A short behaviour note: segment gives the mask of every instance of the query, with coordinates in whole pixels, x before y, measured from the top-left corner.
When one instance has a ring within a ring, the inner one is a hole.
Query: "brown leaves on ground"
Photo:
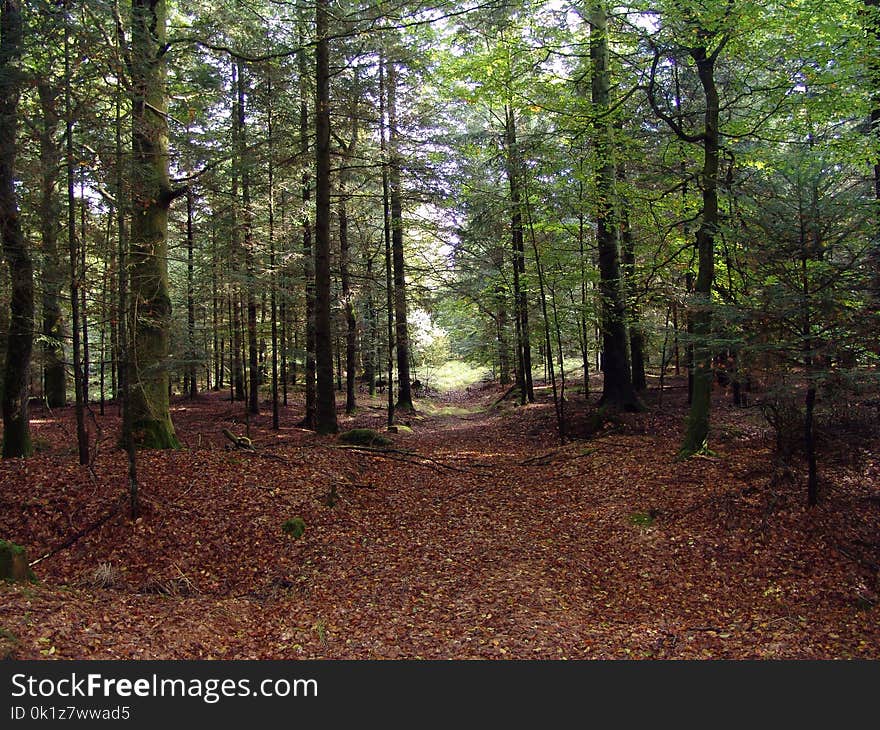
[[[173,418],[186,449],[138,454],[143,516],[132,524],[127,518],[125,456],[115,448],[116,410],[104,418],[93,468],[77,466],[71,412],[35,413],[34,432],[44,449],[32,459],[0,462],[0,536],[26,546],[33,561],[84,530],[81,539],[34,565],[39,584],[0,586],[0,655],[34,658],[880,658],[877,573],[880,560],[880,503],[877,453],[866,452],[858,463],[824,468],[823,502],[810,511],[797,473],[781,480],[754,412],[716,407],[713,457],[675,462],[684,408],[667,397],[666,412],[622,416],[587,440],[557,444],[551,405],[484,409],[502,394],[484,387],[445,415],[441,406],[406,417],[414,430],[401,429],[390,452],[340,449],[337,440],[296,429],[300,408],[282,409],[282,430],[273,433],[268,416],[252,417],[249,430],[256,451],[228,450],[222,429],[245,435],[243,408],[215,394],[175,402]],[[344,427],[383,427],[379,398],[354,417],[340,417]],[[285,519],[302,516],[306,532],[298,541],[281,530]]]

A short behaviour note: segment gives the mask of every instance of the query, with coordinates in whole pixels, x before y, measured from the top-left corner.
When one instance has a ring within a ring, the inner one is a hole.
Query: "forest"
[[[0,362],[3,424],[0,469],[0,657],[27,659],[876,659],[880,657],[880,11],[878,0],[464,0],[82,0],[0,0]]]

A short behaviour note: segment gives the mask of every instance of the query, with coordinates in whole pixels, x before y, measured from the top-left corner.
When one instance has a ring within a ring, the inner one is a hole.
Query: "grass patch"
[[[655,518],[654,514],[650,511],[648,512],[635,512],[629,515],[629,521],[632,525],[646,528],[653,525]]]
[[[433,403],[429,401],[419,401],[419,409],[428,415],[433,416],[465,416],[480,412],[480,408],[475,406],[471,408],[465,407],[459,405],[439,404]]]
[[[484,368],[476,367],[466,362],[455,360],[450,360],[433,370],[428,377],[423,380],[427,385],[441,392],[462,390],[481,381],[488,374]]]

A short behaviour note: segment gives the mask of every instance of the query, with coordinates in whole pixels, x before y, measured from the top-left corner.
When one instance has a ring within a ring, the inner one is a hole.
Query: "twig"
[[[473,469],[459,467],[448,464],[433,457],[428,456],[412,451],[388,448],[382,448],[354,445],[335,445],[329,447],[336,449],[351,450],[388,456],[390,458],[395,458],[395,455],[406,457],[412,457],[430,462],[448,470],[464,473],[475,473]],[[419,462],[403,458],[399,458],[396,460],[418,464]],[[424,466],[429,466],[426,464],[420,464]]]
[[[695,459],[700,459],[714,463],[718,463],[722,462],[722,459],[704,454],[694,453],[688,458]]]
[[[298,465],[303,465],[302,462],[295,463],[284,457],[276,454],[262,451],[257,451],[253,446],[247,447],[236,447],[241,450],[243,453],[250,454],[256,457],[277,461],[289,466]]]
[[[745,497],[758,491],[760,487],[752,485],[739,490],[729,490],[721,494],[712,496],[702,500],[697,501],[687,508],[676,512],[669,512],[665,518],[667,522],[684,516],[694,512],[714,502],[740,497]]]
[[[517,463],[521,466],[540,465],[545,465],[558,453],[560,449],[554,449],[552,451],[530,457]]]
[[[432,464],[418,461],[413,459],[409,459],[392,452],[385,453],[381,450],[373,450],[373,454],[377,456],[386,458],[400,462],[414,465],[429,469],[439,474],[444,474],[443,470]]]
[[[867,561],[860,558],[842,547],[839,544],[834,547],[843,555],[864,568],[870,569],[875,572],[880,572],[880,565],[871,561]]]
[[[110,511],[93,524],[79,531],[56,547],[40,557],[30,562],[28,566],[32,567],[71,546],[80,539],[85,536],[96,530],[121,511],[122,503],[118,502]]]

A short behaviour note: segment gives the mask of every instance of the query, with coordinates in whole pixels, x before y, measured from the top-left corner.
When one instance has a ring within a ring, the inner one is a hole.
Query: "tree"
[[[0,21],[0,236],[11,279],[10,322],[3,382],[2,405],[4,427],[2,449],[3,458],[30,456],[31,450],[28,398],[28,379],[33,342],[34,305],[33,266],[28,247],[22,232],[15,186],[15,168],[17,148],[18,106],[22,82],[20,64],[22,51],[23,31],[20,0],[3,0]]]
[[[330,100],[329,31],[328,25],[329,17],[328,0],[317,0],[315,14],[316,45],[315,50],[316,64],[315,68],[316,90],[315,99],[316,161],[315,274],[315,346],[316,368],[316,414],[315,429],[320,433],[334,433],[338,430],[334,390],[331,315],[330,227]]]
[[[401,183],[401,159],[399,147],[400,130],[398,125],[397,96],[398,75],[395,62],[392,58],[386,62],[386,82],[389,142],[389,194],[392,254],[394,275],[395,343],[397,356],[398,396],[395,408],[401,411],[413,411],[410,369],[410,351],[408,327],[406,281],[404,251],[404,228]]]
[[[308,171],[310,129],[308,99],[309,95],[308,72],[304,38],[302,30],[299,35],[301,46],[298,55],[300,109],[299,110],[299,137],[302,172],[301,181],[302,221],[301,219],[303,261],[305,342],[304,374],[305,386],[305,415],[301,425],[308,429],[314,429],[316,424],[316,369],[315,266],[315,258],[312,239],[312,227],[309,217],[309,206],[311,194],[311,177]]]
[[[779,454],[786,459],[793,451],[804,454],[807,467],[807,501],[812,507],[820,497],[814,420],[823,395],[832,408],[839,408],[844,394],[858,389],[864,379],[857,364],[868,361],[867,347],[859,323],[869,299],[865,294],[870,274],[866,265],[871,253],[862,236],[869,229],[870,207],[855,170],[828,159],[829,134],[810,136],[805,146],[788,145],[763,157],[769,164],[751,174],[740,198],[737,220],[741,233],[741,272],[749,295],[728,317],[740,327],[741,346],[753,373],[768,383],[763,405],[777,430]],[[753,240],[769,241],[769,246],[754,247]]]
[[[349,140],[339,140],[341,156],[341,168],[338,175],[338,227],[340,250],[339,262],[342,298],[346,325],[346,414],[352,414],[356,409],[357,322],[355,315],[354,298],[351,285],[351,245],[349,235],[349,193],[348,188],[352,158],[355,151],[359,133],[358,118],[358,91],[354,91],[350,114],[351,136]]]
[[[871,86],[872,109],[870,111],[870,128],[875,146],[873,164],[874,199],[876,206],[880,209],[880,0],[864,0],[869,42],[866,56],[868,60],[869,82]],[[871,283],[873,294],[873,308],[880,315],[880,214],[877,214],[874,235],[875,241],[872,253],[872,263],[875,273]]]
[[[168,362],[171,313],[167,268],[167,226],[169,205],[186,189],[172,189],[168,171],[168,130],[166,84],[166,0],[132,0],[131,35],[132,147],[130,262],[130,304],[134,329],[129,378],[131,393],[132,427],[135,439],[141,446],[160,449],[179,447],[170,415]]]
[[[38,85],[42,122],[40,133],[41,202],[40,206],[41,236],[43,259],[42,333],[43,337],[44,397],[49,407],[56,408],[66,405],[67,399],[66,389],[67,381],[64,359],[63,335],[64,321],[61,306],[61,293],[63,278],[58,249],[58,237],[60,210],[58,194],[61,151],[57,136],[61,118],[57,107],[59,91],[52,83],[44,79]]]
[[[702,168],[699,179],[702,201],[695,244],[698,261],[698,270],[691,303],[690,320],[693,326],[694,356],[693,386],[686,432],[680,452],[682,458],[707,450],[712,386],[711,311],[714,274],[715,241],[719,224],[718,191],[720,144],[720,102],[715,76],[716,62],[730,39],[730,16],[733,2],[727,4],[725,12],[715,15],[707,11],[705,19],[685,9],[685,27],[695,41],[684,49],[695,66],[702,91],[704,105],[703,122],[699,131],[690,133],[666,110],[661,108],[657,99],[657,72],[662,56],[661,49],[655,45],[648,86],[648,98],[653,110],[674,132],[681,141],[701,146],[703,154]]]
[[[642,407],[632,383],[626,322],[626,310],[621,273],[619,228],[617,221],[617,198],[615,188],[616,168],[614,160],[614,144],[611,121],[609,117],[611,106],[611,75],[609,60],[607,12],[601,3],[593,3],[589,11],[590,33],[591,82],[592,99],[596,121],[594,125],[594,142],[596,146],[596,235],[599,253],[600,291],[602,302],[602,325],[603,347],[602,353],[603,389],[601,404],[617,409],[638,410]]]

